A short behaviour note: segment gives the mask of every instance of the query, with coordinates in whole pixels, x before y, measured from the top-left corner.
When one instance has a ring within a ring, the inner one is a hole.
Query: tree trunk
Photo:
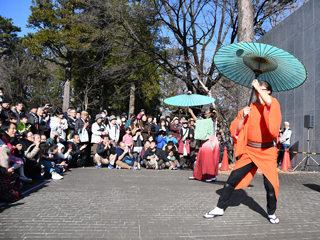
[[[254,42],[254,26],[253,5],[253,0],[238,0],[238,24],[237,41],[238,43],[243,42]],[[244,106],[249,98],[250,96],[251,90],[245,87],[239,85],[237,86],[239,93],[237,96],[237,105],[239,111],[239,106]],[[241,91],[244,94],[240,94]],[[247,95],[248,99],[245,96]]]
[[[65,84],[64,88],[63,105],[63,111],[66,112],[69,107],[70,101],[70,92],[71,72],[71,68],[69,64],[68,65],[65,69]]]
[[[238,32],[237,41],[238,43],[243,42],[253,42],[254,40],[254,27],[253,6],[253,0],[238,0]]]
[[[130,96],[129,107],[129,111],[128,116],[129,116],[134,113],[135,107],[135,93],[136,87],[134,82],[131,83],[130,92]]]

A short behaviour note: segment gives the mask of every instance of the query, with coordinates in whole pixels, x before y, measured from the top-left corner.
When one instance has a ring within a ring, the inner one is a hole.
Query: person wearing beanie
[[[39,118],[37,114],[38,105],[34,103],[30,105],[30,110],[28,114],[28,124],[32,125],[31,126],[31,131],[34,135],[35,134],[38,132]]]
[[[12,98],[6,97],[3,98],[1,114],[0,116],[3,122],[10,122],[10,115],[13,113],[10,108],[12,102],[11,99]]]
[[[116,124],[117,120],[115,116],[113,115],[111,115],[109,119],[109,123],[106,130],[108,135],[109,135],[111,143],[114,145],[112,146],[117,146],[119,142],[120,136],[120,127]]]

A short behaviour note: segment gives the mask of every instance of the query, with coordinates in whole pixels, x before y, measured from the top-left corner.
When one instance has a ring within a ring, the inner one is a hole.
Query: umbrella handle
[[[254,92],[255,92],[255,90],[253,87],[252,90],[248,105],[249,108],[250,106]],[[255,79],[258,79],[258,77],[260,74],[261,73],[255,72]]]
[[[253,87],[252,90],[251,95],[249,100],[248,107],[250,107],[250,106],[254,92],[255,92],[255,90]]]

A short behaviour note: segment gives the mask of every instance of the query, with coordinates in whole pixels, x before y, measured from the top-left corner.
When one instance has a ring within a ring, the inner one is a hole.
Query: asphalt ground
[[[7,239],[320,239],[320,173],[279,173],[280,187],[278,206],[276,213],[280,220],[280,224],[276,225],[270,224],[266,217],[266,194],[261,173],[256,175],[248,188],[235,191],[224,216],[211,219],[204,219],[203,214],[215,207],[223,186],[229,175],[220,173],[215,183],[209,183],[187,179],[192,175],[192,171],[146,170],[122,170],[88,167],[67,172],[62,180],[52,180],[48,182],[38,181],[28,187],[37,187],[25,194],[23,199],[11,204],[0,204],[0,239]]]

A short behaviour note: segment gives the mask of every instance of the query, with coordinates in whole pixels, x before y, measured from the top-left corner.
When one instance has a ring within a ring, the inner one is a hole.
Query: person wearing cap
[[[31,104],[29,109],[30,109],[29,113],[28,114],[28,122],[31,126],[31,130],[33,134],[36,134],[38,131],[39,117],[38,119],[37,113],[38,105],[34,103],[32,104]]]
[[[66,141],[66,131],[64,130],[67,130],[68,126],[67,120],[64,118],[64,114],[61,108],[58,107],[55,112],[55,116],[51,118],[50,125],[51,131],[50,135],[53,135],[54,133],[58,134],[58,138],[59,138],[61,142]]]
[[[170,125],[169,130],[172,131],[176,139],[178,139],[180,136],[180,130],[181,126],[179,124],[179,119],[178,117],[174,117],[171,124]]]
[[[10,115],[12,112],[10,108],[12,102],[11,99],[12,98],[6,97],[3,98],[1,114],[0,116],[4,123],[5,122],[9,122],[10,120]]]
[[[96,123],[93,123],[91,128],[92,134],[91,141],[93,149],[93,155],[94,155],[93,159],[94,163],[96,162],[95,159],[95,154],[97,153],[97,149],[98,145],[102,140],[102,136],[105,135],[106,135],[106,131],[107,127],[106,126],[103,122],[103,118],[101,114],[97,114],[95,118]]]
[[[167,139],[166,139],[168,144],[169,141],[172,141],[176,147],[176,144],[177,146],[178,141],[174,136],[172,131],[169,131],[167,135]]]
[[[120,136],[120,128],[117,124],[117,118],[113,115],[111,115],[109,119],[109,124],[107,126],[106,131],[110,138],[111,143],[116,147],[118,145]]]
[[[83,163],[81,164],[86,165],[90,165],[94,164],[92,163],[90,158],[91,150],[91,144],[90,140],[91,134],[91,124],[88,118],[89,115],[87,111],[83,111],[82,110],[80,119],[77,120],[75,126],[75,132],[81,135],[80,140],[82,144],[86,145],[86,147],[84,150],[85,159]]]

